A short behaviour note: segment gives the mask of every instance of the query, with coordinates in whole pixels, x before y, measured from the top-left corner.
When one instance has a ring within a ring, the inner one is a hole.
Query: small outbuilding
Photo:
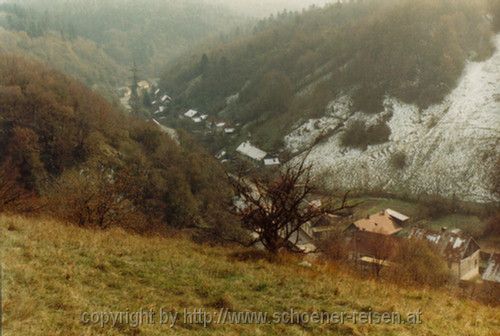
[[[267,166],[276,166],[282,164],[277,156],[273,156],[269,155],[264,158],[264,165]]]

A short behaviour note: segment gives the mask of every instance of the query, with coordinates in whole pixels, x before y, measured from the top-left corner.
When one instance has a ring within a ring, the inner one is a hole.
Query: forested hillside
[[[440,101],[456,86],[467,60],[482,60],[490,56],[493,49],[491,42],[493,17],[488,12],[486,1],[442,1],[375,0],[333,4],[324,8],[312,8],[304,13],[288,12],[261,21],[250,34],[245,34],[211,47],[199,48],[171,65],[164,74],[162,86],[177,97],[179,107],[195,107],[209,113],[240,122],[253,134],[256,143],[267,149],[276,149],[282,146],[284,137],[300,121],[323,116],[331,102],[341,95],[348,95],[352,101],[350,112],[362,111],[367,114],[376,114],[384,110],[384,97],[388,95],[423,108]],[[390,134],[382,119],[374,129],[365,131],[366,138],[360,147],[385,141]]]
[[[244,20],[232,14],[229,10],[196,0],[143,0],[139,1],[123,0],[86,1],[82,0],[61,1],[57,0],[52,1],[34,0],[28,1],[10,0],[0,5],[0,24],[4,29],[0,29],[0,52],[24,53],[78,78],[89,84],[122,85],[129,77],[128,71],[134,60],[138,63],[143,78],[152,78],[164,66],[165,62],[180,54],[190,46],[206,37],[229,31],[238,23],[244,25]]]
[[[274,15],[285,10],[301,10],[309,8],[311,6],[321,6],[327,3],[337,2],[336,1],[326,0],[205,0],[209,3],[215,3],[223,5],[242,15],[256,17],[265,17],[272,14]]]
[[[96,84],[105,88],[112,88],[123,84],[129,75],[126,68],[111,57],[100,47],[94,42],[85,38],[77,37],[71,40],[67,39],[62,39],[59,33],[49,32],[40,37],[33,38],[24,31],[11,31],[4,28],[0,27],[0,53],[14,54],[21,55],[43,62],[92,86]]]
[[[214,160],[181,134],[181,146],[175,142],[155,125],[124,115],[102,98],[79,83],[57,72],[45,69],[41,64],[14,57],[0,56],[0,211],[29,211],[40,212],[85,226],[90,225],[105,228],[118,225],[137,231],[160,230],[167,226],[178,227],[206,226],[215,225],[215,219],[224,219],[225,201],[230,195],[223,171]]]

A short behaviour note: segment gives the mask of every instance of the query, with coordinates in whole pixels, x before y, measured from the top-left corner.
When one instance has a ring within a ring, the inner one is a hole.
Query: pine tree
[[[203,54],[202,58],[201,58],[199,67],[200,71],[200,74],[204,76],[207,74],[209,66],[209,60],[207,55],[205,54]]]

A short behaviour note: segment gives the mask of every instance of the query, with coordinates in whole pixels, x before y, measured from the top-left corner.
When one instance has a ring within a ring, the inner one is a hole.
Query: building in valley
[[[267,155],[267,153],[254,146],[248,141],[247,142],[243,142],[236,150],[237,152],[246,157],[248,157],[256,161],[262,161]]]
[[[457,229],[453,230],[448,230],[444,228],[439,232],[435,232],[430,230],[418,228],[413,228],[407,238],[412,239],[427,240],[435,249],[446,261],[449,269],[454,279],[458,281],[468,281],[479,277],[480,251],[480,247],[476,241],[470,236]]]
[[[394,235],[401,231],[403,226],[409,219],[409,217],[391,209],[387,209],[378,213],[370,215],[365,218],[360,219],[350,225],[346,230],[348,232],[358,231],[369,232],[384,235]]]

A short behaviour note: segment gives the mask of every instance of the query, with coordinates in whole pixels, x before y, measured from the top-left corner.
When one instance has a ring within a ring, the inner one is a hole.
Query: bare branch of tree
[[[299,162],[290,164],[286,167],[273,179],[269,180],[230,175],[230,180],[238,197],[238,201],[233,212],[239,217],[244,228],[258,237],[253,243],[260,242],[270,253],[276,253],[281,249],[295,250],[292,246],[298,243],[298,232],[306,224],[314,221],[325,214],[339,214],[343,211],[354,208],[356,204],[351,205],[347,203],[348,193],[346,193],[338,206],[330,204],[311,205],[308,200],[318,192],[312,173],[312,166],[306,163],[308,152]]]

